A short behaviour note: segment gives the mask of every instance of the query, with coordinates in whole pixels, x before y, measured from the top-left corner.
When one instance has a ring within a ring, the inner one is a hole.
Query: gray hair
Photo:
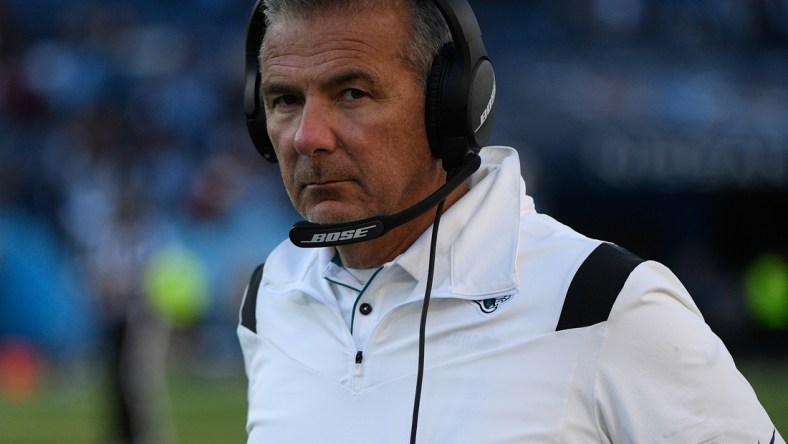
[[[445,44],[452,41],[450,29],[434,2],[426,0],[264,0],[267,27],[276,22],[283,21],[291,21],[297,19],[310,19],[320,13],[328,11],[339,11],[352,13],[369,8],[387,5],[395,7],[408,7],[410,12],[410,33],[412,37],[405,47],[401,55],[402,62],[413,72],[417,80],[426,84],[428,75],[435,57]],[[261,57],[264,50],[264,41],[261,50]]]

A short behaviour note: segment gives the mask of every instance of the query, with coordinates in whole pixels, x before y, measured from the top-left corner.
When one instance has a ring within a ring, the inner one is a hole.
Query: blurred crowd
[[[242,113],[243,43],[252,0],[74,0],[0,0],[0,345],[23,341],[49,362],[92,358],[106,343],[106,331],[121,320],[159,319],[170,328],[190,328],[197,355],[211,357],[206,361],[240,365],[234,330],[241,293],[253,268],[281,240],[297,217],[285,196],[276,168],[264,163],[249,142]],[[635,193],[641,186],[685,190],[769,190],[778,209],[772,222],[778,255],[786,253],[785,215],[788,184],[788,0],[500,0],[471,2],[478,14],[503,92],[494,142],[519,147],[538,203],[569,219],[597,216],[594,209],[579,204],[572,190],[581,178],[628,190],[630,200],[615,201],[624,206],[639,199]],[[710,171],[722,143],[732,159]],[[179,253],[164,266],[150,266],[172,251]],[[184,280],[184,269],[196,278]]]
[[[190,329],[195,358],[238,368],[239,360],[234,330],[241,295],[252,269],[282,237],[295,217],[282,190],[275,167],[264,165],[249,144],[240,104],[245,23],[250,6],[247,1],[118,1],[114,2],[0,1],[0,260],[0,347],[16,351],[25,343],[41,362],[61,363],[94,361],[98,356],[116,359],[109,367],[125,362],[163,362],[171,328]]]

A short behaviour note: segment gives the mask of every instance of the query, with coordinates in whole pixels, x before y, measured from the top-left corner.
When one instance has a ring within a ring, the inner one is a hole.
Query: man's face
[[[404,12],[389,8],[375,8],[350,15],[340,12],[318,14],[314,19],[274,23],[266,32],[266,48],[262,62],[263,76],[263,94],[269,135],[274,145],[287,191],[296,209],[310,222],[333,223],[360,219],[381,214],[391,214],[415,204],[435,189],[442,180],[440,162],[432,157],[427,142],[424,121],[424,93],[422,84],[401,60],[401,53],[408,40],[407,16]]]

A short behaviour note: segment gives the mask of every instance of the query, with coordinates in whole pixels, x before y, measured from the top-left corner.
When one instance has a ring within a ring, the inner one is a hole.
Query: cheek
[[[297,207],[298,205],[297,198],[298,200],[297,188],[295,183],[294,174],[295,165],[292,159],[284,153],[280,153],[278,149],[277,150],[278,166],[285,189],[292,203]]]
[[[281,120],[273,117],[267,112],[266,120],[268,136],[270,140],[271,140],[278,158],[282,158],[284,153],[280,153],[281,149],[280,147],[285,146],[286,134],[286,127]]]
[[[294,175],[296,164],[298,160],[298,156],[292,145],[292,139],[289,135],[288,129],[284,125],[274,124],[269,124],[268,128],[270,140],[272,141],[277,158],[280,171],[283,181],[288,190],[288,194],[292,192],[291,188],[294,186]]]
[[[419,107],[418,112],[411,112],[401,115],[396,121],[397,125],[391,127],[392,131],[390,136],[395,149],[391,156],[393,161],[397,163],[399,168],[403,168],[409,170],[426,168],[430,164],[433,159],[427,139],[423,112],[423,107]]]

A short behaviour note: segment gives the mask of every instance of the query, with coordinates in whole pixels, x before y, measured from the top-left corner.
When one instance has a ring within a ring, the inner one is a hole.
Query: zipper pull
[[[356,363],[355,371],[355,375],[357,376],[361,376],[362,372],[363,355],[363,351],[358,351],[355,358],[355,365]]]

